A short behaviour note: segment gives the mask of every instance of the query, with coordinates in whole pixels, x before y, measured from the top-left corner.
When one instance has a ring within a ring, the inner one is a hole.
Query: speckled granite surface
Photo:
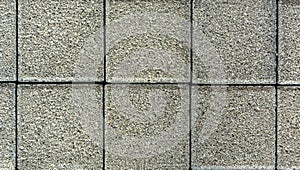
[[[300,120],[300,87],[293,88],[289,87],[283,87],[279,89],[278,119],[278,149],[279,157],[278,161],[280,169],[285,169],[292,168],[299,169],[300,165]]]
[[[75,85],[26,85],[18,87],[19,93],[18,98],[19,102],[18,111],[18,132],[19,136],[18,147],[18,160],[20,169],[102,169],[102,143],[91,135],[90,130],[86,128],[84,123],[87,118],[93,118],[88,122],[96,132],[91,134],[98,135],[100,140],[102,140],[102,129],[101,96],[101,87],[86,85],[87,86]],[[93,103],[93,101],[98,104],[98,107],[90,107],[88,113],[85,105],[76,100],[73,93],[85,92],[87,95],[93,89],[94,94],[98,97],[93,97],[80,95],[83,101],[85,99]],[[95,111],[99,110],[98,115]]]
[[[237,167],[249,167],[256,169],[260,167],[265,167],[262,169],[270,169],[274,164],[274,160],[275,136],[274,132],[275,108],[275,89],[272,87],[243,87],[239,86],[235,87],[217,87],[214,89],[206,87],[199,87],[195,86],[193,89],[194,100],[193,111],[193,129],[192,136],[193,140],[192,149],[192,165],[195,167]],[[217,100],[216,97],[222,96],[223,100]],[[219,110],[220,105],[222,106]]]
[[[170,0],[3,0],[0,3],[0,164],[0,170],[17,169],[21,170],[44,169],[92,169],[119,170],[162,169],[187,170],[261,169],[300,170],[299,140],[300,134],[299,108],[300,68],[299,54],[300,48],[299,34],[300,0]]]
[[[148,1],[112,1],[107,1],[108,5],[107,10],[107,57],[108,61],[107,65],[108,77],[108,81],[115,82],[185,82],[189,81],[190,59],[190,6],[189,0],[185,0],[179,1],[175,0],[167,1],[152,0]]]
[[[295,84],[300,82],[300,72],[299,68],[300,62],[300,33],[300,6],[299,1],[281,1],[280,6],[279,30],[280,40],[280,54],[279,71],[280,83],[291,84],[295,83]]]
[[[194,6],[194,37],[193,41],[195,54],[194,57],[194,81],[200,83],[245,83],[249,84],[254,83],[275,83],[275,57],[274,52],[276,47],[275,42],[275,10],[276,6],[274,0],[254,0],[250,1],[244,0],[204,0],[206,1],[196,0]]]
[[[0,85],[0,138],[0,169],[6,169],[12,168],[14,167],[15,159],[15,145],[16,147],[15,138],[15,128],[16,130],[15,121],[15,97],[14,88],[15,86],[11,84],[6,84],[8,85]]]
[[[96,1],[88,1],[78,0],[72,1],[50,0],[33,1],[19,0],[19,55],[19,66],[20,70],[19,75],[21,80],[28,81],[70,81],[76,79],[84,79],[87,77],[80,77],[75,71],[80,68],[80,63],[84,57],[86,65],[97,64],[99,68],[95,67],[98,73],[93,76],[95,82],[103,79],[103,51],[97,51],[97,46],[100,50],[102,46],[101,41],[95,34],[103,31],[102,23],[103,13],[102,0]],[[99,45],[94,47],[88,43],[93,40]],[[88,50],[85,46],[89,45]],[[88,54],[90,56],[84,56]]]
[[[188,99],[189,87],[186,85],[176,86],[178,85],[158,85],[154,86],[150,85],[112,85],[107,87],[106,96],[106,148],[107,154],[106,165],[106,169],[139,169],[139,165],[148,169],[188,169],[188,164],[189,156],[188,149],[189,115],[188,108],[189,110]]]
[[[16,1],[14,0],[1,0],[0,3],[0,80],[15,80],[16,76],[15,74],[16,70],[16,50],[15,52],[16,46],[16,12],[15,14],[16,8]]]

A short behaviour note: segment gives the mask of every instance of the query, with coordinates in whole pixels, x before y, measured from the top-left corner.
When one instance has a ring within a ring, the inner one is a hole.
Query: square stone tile
[[[189,155],[188,148],[189,134],[189,94],[189,87],[185,85],[108,85],[105,90],[106,115],[105,116],[105,136],[106,165],[105,169],[188,169]]]
[[[199,83],[274,83],[275,81],[275,22],[275,0],[254,0],[250,1],[244,0],[196,0],[194,4],[194,13],[193,18],[194,22],[193,35],[193,49],[194,53],[193,60],[193,81]]]
[[[278,96],[279,97],[278,102],[278,165],[279,169],[293,169],[300,170],[300,112],[300,88],[283,87],[279,89]]]
[[[15,111],[15,94],[14,85],[5,85],[1,84],[0,87],[0,169],[2,170],[14,169],[15,165]]]
[[[18,164],[20,169],[102,169],[102,152],[103,148],[102,137],[102,88],[95,85],[25,85],[18,88],[18,138]]]
[[[295,1],[289,0],[281,0],[279,8],[279,45],[280,54],[279,61],[279,83],[289,84],[300,83],[300,57],[299,59],[300,53],[300,28],[299,30],[300,24],[300,1],[294,0]]]
[[[208,167],[217,169],[274,169],[275,152],[275,87],[203,87],[193,86],[192,105],[192,164],[195,169],[204,169]]]
[[[16,70],[16,16],[16,1],[14,0],[1,0],[0,3],[0,80],[15,80],[16,76],[15,74]]]
[[[26,81],[95,81],[103,80],[103,25],[102,0],[92,1],[76,0],[68,2],[57,0],[37,0],[33,1],[23,0],[19,0],[19,51],[20,55],[19,59],[19,75],[21,80]]]
[[[189,81],[190,69],[190,0],[171,0],[167,1],[153,0],[140,0],[142,1],[128,0],[124,1],[118,0],[107,0],[107,75],[108,81],[115,82],[184,82]]]

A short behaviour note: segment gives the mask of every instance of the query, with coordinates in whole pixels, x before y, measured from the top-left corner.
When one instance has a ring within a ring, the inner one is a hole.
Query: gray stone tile
[[[192,107],[192,164],[195,169],[199,169],[207,167],[218,169],[217,167],[225,169],[229,168],[236,169],[274,169],[275,133],[275,88],[271,87],[203,87],[193,86]]]
[[[300,67],[299,69],[300,61],[300,31],[299,29],[300,25],[300,6],[299,1],[281,0],[279,8],[279,46],[280,55],[279,60],[279,79],[280,83],[290,84],[291,83],[300,83]]]
[[[293,168],[299,170],[300,168],[300,110],[300,88],[291,88],[285,87],[279,89],[278,96],[279,97],[278,102],[278,159],[278,163],[279,169],[284,169]]]
[[[281,0],[281,2],[280,0],[281,4],[288,5],[293,5],[291,6],[296,5],[300,5],[300,1],[294,0]]]
[[[105,136],[106,165],[105,169],[188,169],[189,155],[188,149],[189,129],[188,97],[189,89],[188,85],[109,85],[106,89],[106,107],[105,126],[106,138]]]
[[[152,0],[130,1],[108,0],[107,15],[107,65],[108,81],[115,82],[182,82],[189,81],[190,69],[190,57],[189,53],[190,49],[190,0],[184,0],[180,1],[174,0],[166,1]]]
[[[68,81],[75,80],[94,81],[103,79],[103,34],[102,22],[103,18],[102,9],[102,0],[94,1],[75,0],[67,3],[65,1],[53,0],[30,1],[24,0],[19,0],[19,51],[20,55],[19,60],[20,71],[19,75],[21,80],[32,81]]]
[[[16,70],[16,25],[15,27],[16,22],[15,17],[16,19],[16,4],[15,0],[1,0],[0,5],[0,80],[15,80],[16,76],[15,74]]]
[[[206,1],[196,0],[194,6],[194,14],[193,49],[194,53],[193,62],[193,81],[200,83],[275,83],[275,6],[275,0],[255,0],[251,1],[229,0],[208,0]]]
[[[14,85],[0,85],[0,169],[14,169],[15,165],[15,107],[14,109],[15,104],[15,100]]]
[[[102,88],[95,85],[25,85],[18,88],[18,99],[19,103],[18,108],[18,133],[19,137],[18,144],[18,161],[19,169],[101,169],[102,167],[102,115]]]

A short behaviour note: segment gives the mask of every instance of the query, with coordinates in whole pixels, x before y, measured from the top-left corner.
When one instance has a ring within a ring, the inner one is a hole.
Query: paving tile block
[[[190,0],[184,0],[180,1],[176,0],[165,1],[153,0],[130,1],[109,0],[107,4],[107,73],[108,81],[115,82],[184,82],[189,81],[190,68]]]
[[[278,102],[278,165],[279,169],[293,169],[299,170],[300,168],[300,110],[300,88],[283,87],[279,89],[278,96],[279,97]]]
[[[110,85],[106,89],[106,113],[105,117],[106,141],[106,165],[105,169],[188,169],[189,155],[188,149],[189,129],[188,94],[190,88],[186,85]]]
[[[0,85],[0,169],[14,169],[15,165],[15,112],[15,94],[14,85]]]
[[[299,1],[285,0],[281,0],[279,5],[279,53],[280,51],[279,60],[279,82],[283,84],[295,84],[300,83],[300,67],[299,69],[300,61],[300,31],[299,29],[300,25],[300,5]]]
[[[281,0],[280,2],[285,5],[292,5],[292,6],[296,5],[300,5],[300,1],[296,0]]]
[[[102,169],[102,132],[102,90],[100,86],[92,85],[23,85],[18,88],[18,99],[19,103],[18,108],[18,133],[19,137],[18,142],[18,161],[19,169]]]
[[[207,87],[193,86],[192,107],[192,164],[195,169],[199,169],[207,167],[223,167],[223,169],[231,168],[236,169],[274,169],[275,131],[275,88],[271,87]]]
[[[103,79],[103,29],[102,22],[103,18],[102,7],[102,0],[94,1],[75,0],[68,2],[56,0],[41,0],[37,1],[19,0],[19,51],[20,55],[19,59],[19,75],[21,80],[26,81],[99,81]]]
[[[15,71],[16,73],[16,1],[14,0],[1,0],[0,5],[0,80],[15,80],[16,78]]]
[[[193,60],[193,81],[199,83],[245,83],[249,84],[254,83],[275,83],[275,34],[275,10],[276,5],[274,0],[255,0],[251,1],[229,0],[195,0],[194,7],[193,49],[194,53]]]

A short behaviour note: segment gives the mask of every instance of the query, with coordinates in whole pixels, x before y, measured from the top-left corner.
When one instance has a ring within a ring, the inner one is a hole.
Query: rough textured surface
[[[281,1],[280,5],[279,22],[280,49],[279,72],[279,79],[280,83],[287,83],[285,84],[294,83],[300,83],[300,67],[299,69],[300,61],[300,28],[300,4],[290,1],[291,2]]]
[[[107,18],[108,22],[107,31],[107,40],[108,80],[115,82],[168,82],[181,81],[179,82],[189,81],[190,59],[189,53],[190,35],[190,18],[189,20],[190,9],[189,0],[179,0],[164,1],[154,0],[149,1],[144,0],[138,1],[133,0],[121,1],[112,0],[108,2],[107,12],[108,10]]]
[[[15,146],[15,117],[14,108],[15,102],[14,89],[14,85],[0,85],[0,169],[6,169],[12,168],[13,170],[15,163],[15,152],[14,154]]]
[[[290,88],[286,87],[284,88],[280,88],[278,94],[279,98],[278,103],[279,103],[278,112],[278,164],[280,169],[285,169],[294,167],[298,170],[300,169],[300,111],[300,88]]]
[[[287,5],[291,5],[292,6],[296,5],[300,5],[300,1],[296,0],[282,0],[282,2],[281,0],[282,4]]]
[[[194,17],[193,47],[195,52],[194,59],[194,81],[202,83],[274,83],[275,81],[275,19],[275,0],[255,0],[251,1],[229,0],[212,0],[206,1],[196,0],[194,7]],[[216,74],[220,74],[216,77],[212,77]]]
[[[262,167],[274,169],[274,147],[275,136],[274,132],[275,122],[275,89],[272,87],[229,87],[216,92],[210,88],[206,87],[199,87],[195,86],[193,89],[193,111],[192,118],[193,122],[192,131],[192,162],[193,166],[198,167],[223,166],[225,170],[227,166],[240,168],[245,167],[255,167],[251,169],[256,169]],[[222,98],[224,100],[217,100],[212,95],[213,93],[215,97]]]
[[[18,85],[17,92],[14,85],[4,83],[0,84],[0,170],[13,169],[17,160],[19,170],[44,169],[122,169],[189,169],[189,124],[189,107],[192,103],[192,169],[211,169],[215,170],[234,169],[275,169],[275,87],[243,86],[250,83],[275,83],[276,0],[106,0],[106,47],[107,57],[106,80],[110,82],[144,82],[136,84],[106,84],[105,89],[97,85]],[[103,0],[0,0],[0,80],[16,80],[16,23],[18,25],[19,81],[53,81],[53,84],[63,81],[104,81],[104,34],[103,23],[104,19]],[[300,0],[279,0],[279,83],[300,83],[300,31]],[[299,142],[299,121],[300,99],[299,88],[280,87],[278,94],[278,169],[300,169]],[[193,65],[193,83],[239,83],[241,86],[218,87],[186,85],[148,84],[146,82],[190,82],[191,62]],[[15,140],[15,105],[18,104],[18,141]],[[103,97],[105,97],[106,115],[104,125],[103,120]],[[192,97],[190,102],[189,86],[192,86]],[[190,56],[191,39],[194,55]],[[18,161],[16,157],[15,146],[18,145]],[[105,161],[103,157],[103,144],[105,144]],[[16,21],[16,10],[18,10],[18,24]],[[190,33],[192,23],[194,33]],[[15,96],[18,92],[17,103]],[[106,94],[102,95],[104,89]]]
[[[148,85],[113,85],[107,87],[106,92],[106,164],[106,169],[188,169],[188,136],[189,132],[188,127],[189,118],[188,107],[188,86]]]
[[[15,48],[16,50],[16,36],[15,32],[16,32],[15,20],[16,16],[15,10],[15,0],[1,0],[0,3],[0,80],[14,80],[15,78],[16,58],[15,60],[16,53]]]
[[[101,37],[103,15],[102,14],[102,0],[94,1],[90,0],[86,1],[80,0],[76,0],[68,2],[56,0],[42,0],[36,1],[19,0],[19,48],[20,58],[19,62],[20,70],[20,76],[21,80],[40,81],[70,81],[76,78],[80,79],[91,78],[91,77],[83,74],[77,73],[78,69],[84,70],[92,64],[94,64],[90,71],[95,75],[92,78],[99,80],[103,78],[103,53],[99,50],[103,48]]]
[[[101,93],[102,91],[100,87],[82,86],[71,86],[49,85],[34,85],[30,86],[23,86],[19,87],[18,126],[19,141],[18,142],[18,161],[19,169],[29,170],[36,169],[102,169],[102,116],[101,109],[97,109],[96,105],[90,105],[88,109],[84,103],[78,103],[74,100],[74,88],[86,91],[94,89],[93,95],[97,95],[96,99],[86,98],[91,104],[92,100],[101,106]],[[88,121],[93,129],[85,129],[85,125],[86,115],[90,115],[94,116],[92,121]],[[91,134],[98,135],[97,140]],[[97,127],[97,131],[92,132]],[[99,114],[92,114],[96,112]]]

